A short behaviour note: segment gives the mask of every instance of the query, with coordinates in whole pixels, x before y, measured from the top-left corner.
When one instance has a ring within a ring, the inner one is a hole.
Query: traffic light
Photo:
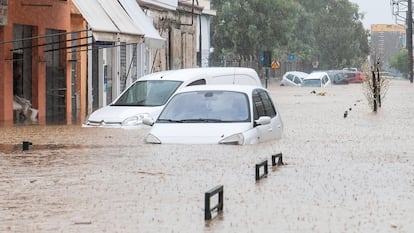
[[[272,55],[271,51],[264,51],[264,57],[263,66],[266,67],[271,67],[272,59]]]

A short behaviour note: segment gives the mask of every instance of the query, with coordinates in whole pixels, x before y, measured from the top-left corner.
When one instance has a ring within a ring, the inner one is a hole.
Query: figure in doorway
[[[38,111],[35,109],[31,108],[31,102],[23,97],[23,77],[22,66],[17,64],[17,62],[16,61],[13,65],[13,96],[14,94],[13,103],[13,110],[16,111],[16,117],[17,117],[19,121],[24,121],[29,118],[32,122],[37,120],[37,115]]]

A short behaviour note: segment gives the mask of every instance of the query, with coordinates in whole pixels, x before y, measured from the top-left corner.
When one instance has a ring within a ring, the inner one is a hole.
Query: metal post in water
[[[279,154],[272,155],[272,166],[276,166],[277,164],[277,166],[284,165],[282,155],[282,153],[277,153]],[[278,162],[276,164],[276,158],[278,158]]]
[[[413,83],[413,28],[412,9],[412,0],[408,0],[407,19],[407,34],[406,32],[407,39],[408,59],[408,73],[410,82]]]
[[[380,63],[378,60],[377,65],[377,70],[376,68],[377,74],[377,93],[378,103],[378,107],[381,108],[381,88],[380,71]]]
[[[377,110],[377,86],[376,82],[377,78],[376,77],[376,72],[374,68],[372,71],[372,80],[373,84],[372,82],[373,92],[373,111],[376,112]]]
[[[22,148],[25,152],[25,150],[29,150],[29,146],[32,145],[32,142],[27,141],[23,141],[22,146]]]
[[[266,177],[268,174],[268,162],[269,161],[265,160],[261,162],[257,164],[256,163],[255,170],[255,177],[256,181],[258,181],[262,178]],[[264,172],[261,176],[260,173],[260,168],[262,167],[264,168]]]
[[[223,211],[223,200],[224,202],[223,193],[224,193],[223,189],[223,185],[219,185],[211,189],[205,193],[205,220],[209,220],[213,218],[212,217],[211,212],[215,210],[219,213]],[[218,203],[212,209],[211,206],[211,197],[217,194],[218,194]]]

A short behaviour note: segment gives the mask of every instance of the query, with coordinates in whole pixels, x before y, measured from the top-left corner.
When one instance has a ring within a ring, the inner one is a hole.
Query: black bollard
[[[24,152],[25,150],[29,150],[29,146],[33,144],[31,143],[33,142],[23,141],[22,145],[23,147]]]
[[[256,163],[255,170],[255,175],[256,173],[255,177],[256,181],[258,181],[262,178],[267,177],[268,173],[268,162],[269,161],[265,160],[261,162],[257,164]],[[260,168],[262,167],[264,168],[264,172],[261,176],[260,173]]]
[[[205,193],[205,220],[210,220],[212,219],[212,215],[211,212],[215,210],[219,213],[223,211],[223,200],[224,202],[223,195],[223,185],[219,185],[211,189]],[[213,207],[211,207],[211,197],[217,194],[218,194],[218,204]]]

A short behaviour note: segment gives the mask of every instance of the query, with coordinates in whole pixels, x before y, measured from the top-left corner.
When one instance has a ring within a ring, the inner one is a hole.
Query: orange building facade
[[[201,42],[197,41],[200,18],[203,7],[185,1],[171,0],[158,1],[110,0],[0,0],[0,126],[31,123],[40,124],[81,124],[91,112],[110,103],[130,84],[143,75],[157,71],[193,67],[197,66],[197,50],[201,50]]]
[[[71,48],[76,48],[86,42],[85,22],[82,18],[72,17],[73,7],[70,1],[60,0],[41,0],[35,1],[15,0],[9,0],[6,13],[7,20],[0,27],[0,122],[11,125],[28,120],[32,120],[41,124],[57,122],[55,123],[68,123],[81,121],[82,116],[86,115],[85,111],[86,79],[86,56],[76,52],[71,52]],[[21,103],[22,98],[29,107],[28,113],[27,105]],[[27,113],[22,116],[22,112]]]

